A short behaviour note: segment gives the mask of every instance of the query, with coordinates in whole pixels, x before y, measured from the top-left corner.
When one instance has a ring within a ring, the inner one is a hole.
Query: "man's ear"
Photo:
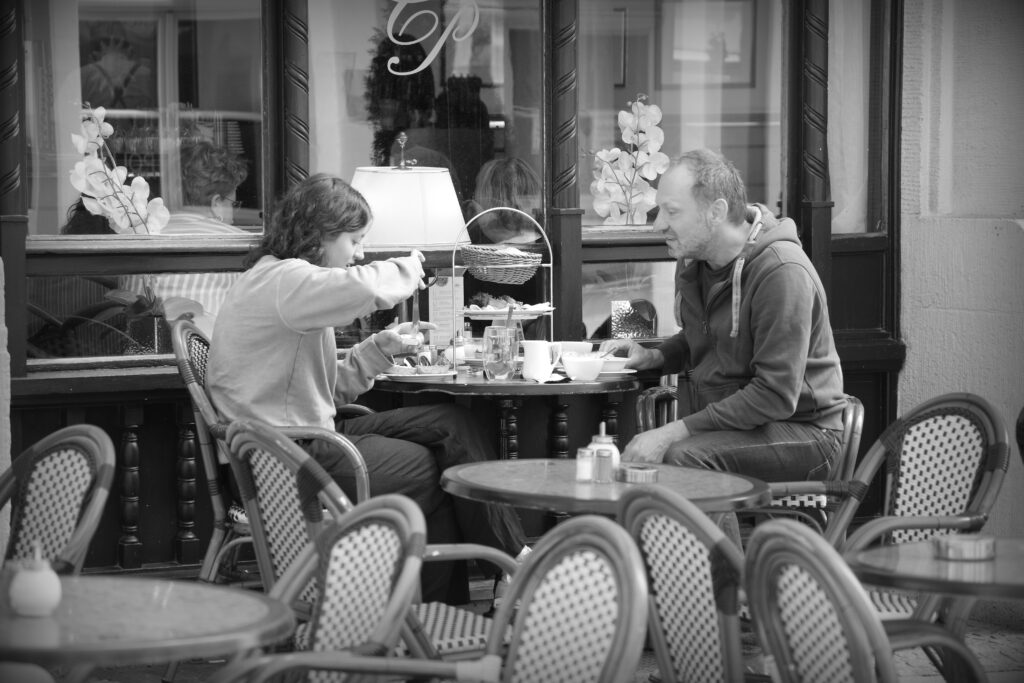
[[[723,198],[718,198],[712,202],[709,208],[710,215],[713,221],[719,224],[727,222],[728,216],[728,202]]]

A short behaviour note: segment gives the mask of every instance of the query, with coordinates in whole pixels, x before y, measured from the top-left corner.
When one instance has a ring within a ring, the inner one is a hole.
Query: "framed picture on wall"
[[[79,42],[82,101],[93,108],[102,106],[108,109],[156,109],[159,105],[157,75],[158,23],[154,20],[120,20],[107,18],[94,20],[83,18],[79,23]]]
[[[756,0],[658,0],[655,60],[656,79],[659,88],[690,87],[753,87],[755,82]]]

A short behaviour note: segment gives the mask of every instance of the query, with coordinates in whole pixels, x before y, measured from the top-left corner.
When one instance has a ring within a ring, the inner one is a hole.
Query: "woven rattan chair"
[[[321,588],[309,625],[309,652],[326,652],[347,650],[370,656],[385,656],[394,651],[403,621],[417,592],[426,534],[424,515],[412,500],[397,494],[385,494],[359,504],[344,516],[328,523],[315,540],[300,551],[292,565],[275,586],[270,595],[291,604],[313,583]],[[274,668],[282,654],[269,654],[238,660],[213,676],[210,681],[234,681],[255,669],[262,669],[261,677]],[[326,680],[340,680],[334,674]]]
[[[207,367],[210,342],[204,333],[192,321],[183,319],[175,322],[172,329],[172,342],[179,374],[190,395],[201,459],[211,503],[213,526],[211,537],[199,574],[199,580],[216,582],[233,577],[243,580],[251,580],[229,563],[226,572],[222,572],[225,558],[233,555],[237,546],[251,541],[248,519],[234,519],[228,514],[230,501],[226,492],[227,483],[222,476],[220,465],[228,463],[225,439],[226,425],[218,416],[206,388]],[[357,474],[357,500],[364,500],[370,495],[365,465],[355,446],[348,440],[332,431],[316,428],[285,427],[281,431],[292,439],[321,439],[333,443],[351,462]],[[345,407],[353,414],[370,409],[359,406]]]
[[[100,521],[114,475],[115,451],[109,436],[99,427],[81,424],[62,428],[43,438],[17,456],[10,467],[0,476],[0,508],[11,503],[11,524],[10,535],[4,557],[6,561],[33,558],[35,542],[39,543],[42,557],[48,559],[57,573],[74,574],[81,570],[91,540]]]
[[[453,662],[432,660],[367,657],[351,652],[294,653],[274,659],[273,667],[258,671],[256,681],[288,669],[325,669],[408,678],[435,678],[492,682],[596,681],[614,683],[631,680],[639,662],[646,630],[647,606],[647,585],[641,557],[628,532],[611,520],[586,514],[563,522],[542,538],[522,566],[494,620],[484,656],[471,660]]]
[[[851,479],[843,482],[806,482],[792,486],[802,492],[824,492],[842,498],[825,531],[825,539],[844,554],[878,543],[897,543],[924,540],[940,534],[976,532],[984,527],[1005,478],[1009,456],[1008,434],[1001,416],[985,399],[969,393],[949,393],[926,401],[889,426],[865,454]],[[927,621],[940,621],[954,636],[963,637],[974,600],[969,598],[953,599],[935,595],[920,595],[897,590],[869,589],[870,598],[884,620],[911,617]],[[850,527],[872,482],[881,474],[885,489],[880,514],[850,533]],[[941,671],[944,664],[929,649],[925,652]]]
[[[648,618],[648,629],[663,681],[743,681],[745,677],[740,634],[739,601],[743,561],[742,553],[722,532],[716,524],[687,499],[669,490],[657,486],[630,489],[621,497],[618,520],[635,540],[645,563],[650,592]],[[769,680],[750,674],[747,679]]]
[[[977,660],[961,639],[935,624],[909,620],[894,621],[884,625],[863,588],[836,550],[819,534],[808,526],[791,519],[768,520],[756,528],[748,545],[745,568],[745,586],[759,636],[772,657],[781,681],[789,682],[888,682],[898,680],[892,651],[917,647],[936,648],[962,664],[963,680],[985,681],[985,674]]]
[[[277,429],[255,421],[235,421],[228,427],[229,456],[251,524],[258,566],[268,592],[297,558],[299,551],[321,530],[327,518],[340,518],[352,506],[339,487],[313,458]],[[399,653],[424,657],[466,657],[482,651],[492,620],[468,610],[439,603],[417,603],[408,614]],[[462,543],[428,545],[425,556],[427,560],[483,559],[493,563],[512,575],[518,569],[515,560],[499,550],[478,544]],[[301,602],[312,605],[316,598],[316,585],[311,582],[299,596]],[[308,644],[305,628],[300,627],[295,646],[304,650]]]
[[[828,512],[837,505],[836,499],[818,490],[801,491],[800,487],[804,482],[773,482],[768,484],[772,492],[771,508],[760,508],[744,510],[743,515],[769,516],[794,516],[822,531]],[[849,480],[853,474],[860,447],[864,416],[864,407],[861,401],[852,395],[847,395],[847,403],[843,413],[843,433],[839,456],[829,475],[828,481],[837,482]],[[636,405],[637,431],[646,431],[677,419],[677,387],[660,385],[641,391]]]
[[[210,501],[213,520],[211,535],[198,576],[200,581],[250,584],[263,581],[240,570],[235,560],[239,547],[251,543],[251,531],[248,516],[228,514],[231,504],[227,492],[228,486],[220,465],[227,465],[226,423],[221,420],[210,398],[206,385],[210,341],[198,326],[190,320],[182,319],[173,323],[171,339],[179,375],[189,393],[200,456]],[[369,498],[369,484],[364,461],[355,446],[347,439],[332,431],[319,428],[286,427],[281,431],[292,439],[320,439],[332,443],[352,464],[356,475],[357,501]],[[174,680],[178,663],[171,663],[161,679],[166,683]],[[347,409],[353,414],[370,409],[354,405]]]

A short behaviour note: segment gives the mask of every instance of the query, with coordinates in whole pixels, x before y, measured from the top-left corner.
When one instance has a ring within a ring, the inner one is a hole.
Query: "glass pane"
[[[579,44],[580,86],[581,207],[585,209],[584,226],[650,224],[653,218],[653,193],[665,162],[657,153],[673,157],[696,147],[707,147],[721,152],[736,164],[746,181],[749,198],[776,209],[781,199],[781,129],[782,77],[781,70],[782,0],[652,0],[628,3],[580,2],[581,39]],[[639,101],[649,108],[639,122],[630,104]]]
[[[394,205],[393,192],[385,192],[384,205],[376,204],[364,186],[357,183],[374,209],[375,221],[366,241],[367,245],[452,245],[467,219],[492,206],[512,206],[541,222],[542,132],[542,53],[540,0],[430,0],[412,3],[337,3],[326,0],[310,0],[312,168],[352,181],[361,166],[392,167],[403,163],[446,170],[454,190],[454,220],[429,225],[421,239],[409,239],[409,225],[402,221],[387,222]],[[481,226],[473,241],[535,241],[541,238],[531,220],[523,217]],[[377,171],[373,174],[397,189],[400,178]],[[418,197],[402,193],[405,205],[413,206]]]
[[[612,338],[649,338],[670,336],[679,330],[674,313],[674,274],[676,265],[674,261],[583,263],[583,319],[587,338],[601,339]]]
[[[31,162],[30,235],[49,235],[65,233],[183,234],[257,231],[261,230],[262,64],[260,0],[207,0],[201,3],[131,3],[89,0],[53,0],[43,3],[26,3],[27,70],[27,132]],[[125,167],[127,178],[117,177],[114,166]]]
[[[218,273],[157,273],[141,275],[83,275],[35,276],[27,278],[27,354],[29,359],[132,355],[136,354],[171,353],[168,319],[178,318],[182,313],[191,313],[194,321],[212,335],[213,320],[228,289],[240,273]]]

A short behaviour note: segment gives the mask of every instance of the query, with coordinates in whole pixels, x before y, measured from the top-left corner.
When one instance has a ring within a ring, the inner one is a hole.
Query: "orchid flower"
[[[70,173],[70,182],[81,195],[84,205],[92,214],[106,217],[116,233],[153,234],[160,233],[169,220],[170,215],[161,198],[149,199],[150,187],[144,178],[135,175],[126,186],[129,173],[125,167],[117,165],[105,141],[114,133],[113,126],[105,121],[106,110],[101,106],[93,110],[87,109],[80,124],[81,134],[72,134],[72,143],[83,158],[77,162]]]
[[[617,120],[625,150],[616,147],[597,151],[594,155],[593,181],[590,187],[594,199],[593,206],[598,215],[605,217],[605,225],[646,224],[646,213],[656,206],[656,190],[649,184],[666,171],[670,162],[669,157],[660,151],[664,141],[664,132],[658,125],[662,119],[662,112],[659,106],[646,104],[646,95],[638,94],[636,101],[628,103],[628,109],[619,111]]]

